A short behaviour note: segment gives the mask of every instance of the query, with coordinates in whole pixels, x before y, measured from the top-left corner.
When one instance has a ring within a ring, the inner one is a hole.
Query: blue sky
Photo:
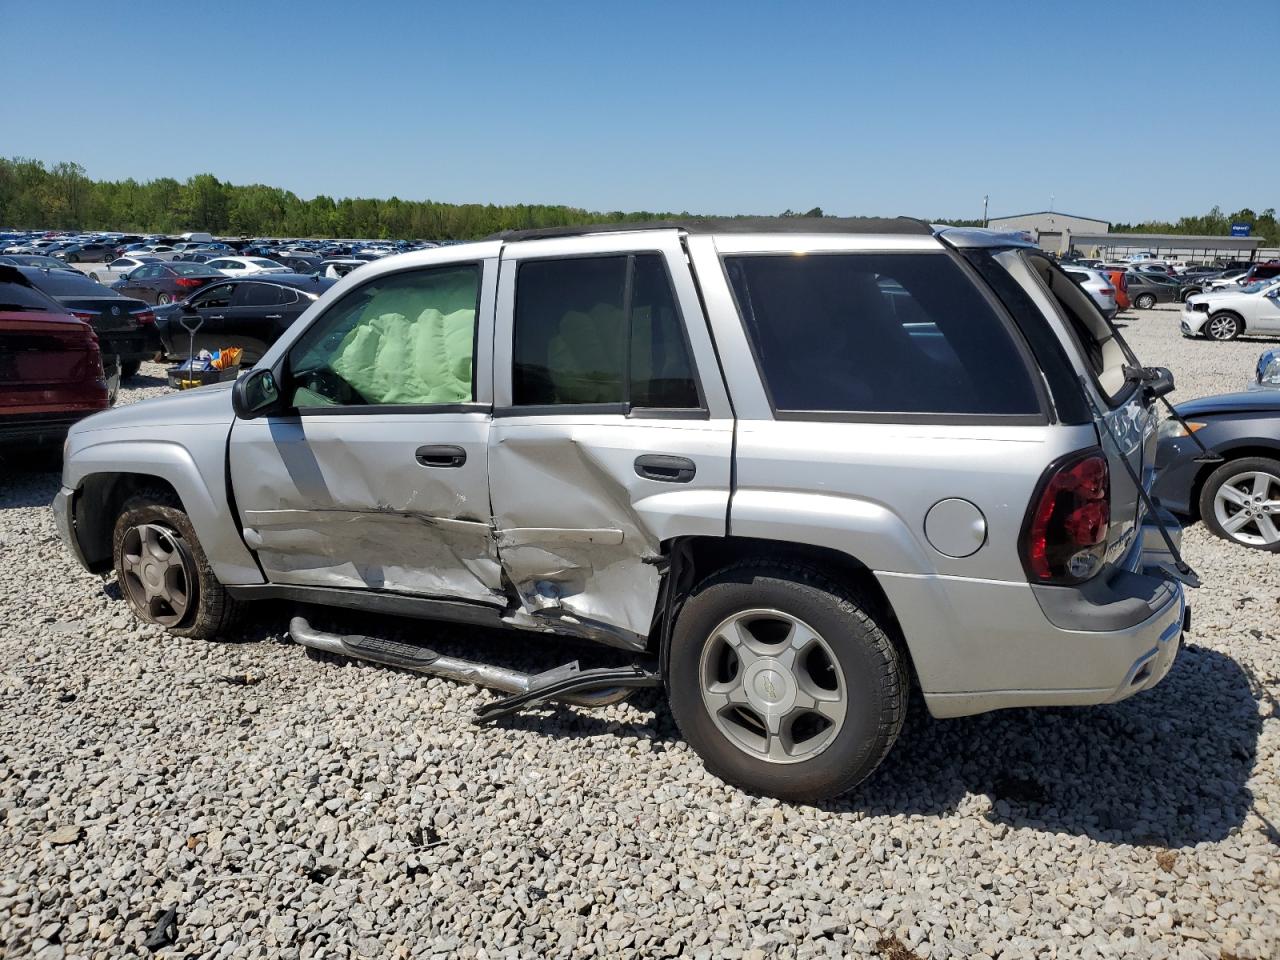
[[[1280,135],[1267,110],[1234,110],[1275,87],[1274,3],[1237,2],[1226,20],[1205,2],[1156,4],[1015,2],[734,3],[466,3],[388,2],[58,3],[0,0],[7,91],[0,99],[0,154],[81,162],[92,177],[145,179],[208,172],[235,183],[264,182],[306,195],[387,196],[460,202],[549,202],[601,209],[771,213],[820,205],[827,213],[978,217],[987,193],[992,215],[1053,208],[1118,221],[1279,205]]]

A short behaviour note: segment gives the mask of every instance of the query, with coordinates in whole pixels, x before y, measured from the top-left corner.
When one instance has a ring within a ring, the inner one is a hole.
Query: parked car
[[[184,637],[218,636],[250,600],[271,597],[512,627],[595,640],[631,657],[627,666],[531,675],[442,656],[414,643],[330,633],[296,617],[290,632],[305,645],[495,686],[513,696],[486,705],[483,720],[553,698],[592,706],[621,700],[637,687],[663,686],[680,729],[713,771],[730,782],[793,800],[811,800],[848,790],[877,766],[897,736],[913,685],[938,717],[1009,707],[1113,702],[1154,686],[1172,666],[1185,620],[1182,584],[1166,577],[1177,548],[1151,548],[1154,526],[1172,519],[1143,509],[1138,486],[1155,453],[1154,397],[1173,386],[1166,370],[1132,377],[1137,359],[1080,288],[1033,245],[985,230],[934,230],[919,221],[784,220],[517,231],[499,239],[381,258],[325,294],[233,386],[211,386],[98,415],[72,429],[54,514],[64,542],[91,571],[114,571],[134,614]]]
[[[153,255],[130,255],[114,259],[109,263],[102,267],[92,269],[86,273],[93,280],[104,283],[113,282],[122,278],[140,267],[150,264],[156,264],[165,262],[154,256]]]
[[[109,407],[109,389],[96,336],[91,326],[34,287],[21,269],[0,264],[0,447],[62,444],[69,427],[83,417]]]
[[[1146,273],[1138,271],[1130,271],[1125,275],[1127,295],[1137,309],[1150,309],[1158,303],[1175,302],[1179,299],[1180,285],[1174,278],[1161,274]]]
[[[1233,340],[1247,332],[1251,335],[1280,335],[1280,277],[1269,280],[1261,280],[1235,291],[1215,291],[1192,296],[1185,301],[1181,316],[1181,333],[1187,337],[1203,336],[1218,341]]]
[[[1260,264],[1255,264],[1244,270],[1237,269],[1228,271],[1222,276],[1204,284],[1204,292],[1221,289],[1229,289],[1233,286],[1241,287],[1259,280],[1269,280],[1280,276],[1280,261],[1270,261]]]
[[[1107,319],[1112,319],[1118,311],[1115,288],[1099,271],[1065,264],[1062,269],[1069,277],[1077,282],[1090,296]]]
[[[7,254],[0,256],[0,264],[11,266],[25,266],[72,272],[78,275],[80,271],[76,268],[56,258],[40,255]]]
[[[1215,535],[1247,547],[1280,553],[1280,390],[1273,387],[1196,399],[1176,406],[1187,427],[1171,419],[1161,425],[1157,458],[1157,473],[1154,492],[1165,507],[1191,520],[1201,519]],[[1202,463],[1200,444],[1224,458],[1222,463]]]
[[[187,263],[169,261],[147,264],[128,273],[112,284],[112,288],[125,295],[137,297],[150,304],[167,304],[184,298],[206,284],[224,277],[223,273],[204,264]]]
[[[112,257],[113,249],[108,243],[94,241],[72,243],[55,252],[54,256],[68,263],[93,262],[104,262]]]
[[[58,302],[75,316],[89,323],[98,337],[105,367],[110,378],[118,365],[122,377],[131,377],[137,373],[142,361],[150,359],[159,351],[160,343],[155,327],[155,316],[149,305],[140,300],[126,296],[83,275],[21,267],[17,269],[39,290]]]
[[[208,261],[207,264],[210,268],[218,270],[228,276],[244,276],[258,274],[291,273],[290,269],[274,261],[259,257],[222,257]]]
[[[330,258],[322,261],[322,276],[331,279],[338,279],[359,268],[366,266],[369,261],[361,259],[349,258]]]
[[[1118,310],[1122,311],[1128,309],[1132,304],[1127,292],[1127,270],[1122,268],[1108,268],[1104,266],[1099,271],[1114,289]]]
[[[319,257],[291,252],[277,255],[271,258],[293,272],[300,274],[322,273],[324,261]]]
[[[194,344],[194,350],[240,347],[244,352],[241,364],[255,364],[266,351],[334,282],[319,277],[285,274],[229,279],[206,286],[182,302],[156,308],[157,327],[165,353],[171,356],[185,357]],[[198,316],[200,325],[192,341],[188,328]]]

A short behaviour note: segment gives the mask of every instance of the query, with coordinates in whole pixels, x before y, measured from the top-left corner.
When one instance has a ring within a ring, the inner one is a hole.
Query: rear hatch
[[[139,318],[150,312],[150,307],[143,301],[117,296],[103,297],[64,297],[58,298],[64,307],[79,318],[92,324],[95,330],[100,333],[134,331],[139,325]]]
[[[106,390],[96,338],[87,324],[68,315],[0,310],[0,405],[7,415],[32,415],[100,409],[106,406]]]

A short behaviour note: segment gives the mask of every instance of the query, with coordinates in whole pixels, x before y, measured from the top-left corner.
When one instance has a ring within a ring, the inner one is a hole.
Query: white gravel
[[[1195,630],[1166,682],[1116,707],[1012,711],[964,720],[934,721],[916,704],[899,744],[881,770],[855,794],[825,807],[790,806],[732,791],[704,772],[653,695],[598,713],[546,708],[492,729],[473,728],[468,715],[488,694],[459,684],[307,654],[284,638],[287,611],[264,607],[246,636],[214,644],[180,640],[134,621],[113,584],[81,572],[61,549],[47,504],[57,488],[56,473],[0,465],[0,828],[0,956],[51,958],[136,956],[164,910],[176,907],[176,942],[161,954],[188,957],[835,957],[1138,957],[1273,958],[1280,954],[1280,786],[1278,782],[1280,559],[1213,540],[1199,525],[1186,532],[1187,554],[1206,582],[1193,598]],[[1146,362],[1172,366],[1184,397],[1236,388],[1247,379],[1262,342],[1220,345],[1179,339],[1175,312],[1133,314],[1126,333]],[[478,646],[502,662],[551,667],[581,650],[429,625],[416,626],[452,653]],[[121,400],[165,389],[131,386]]]

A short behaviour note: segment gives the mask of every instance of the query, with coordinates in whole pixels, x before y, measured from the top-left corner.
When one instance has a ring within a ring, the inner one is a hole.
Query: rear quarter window
[[[1041,406],[1026,363],[1005,322],[963,269],[944,253],[832,253],[804,255],[745,255],[725,257],[725,266],[743,323],[775,411],[934,416],[1040,416]]]

